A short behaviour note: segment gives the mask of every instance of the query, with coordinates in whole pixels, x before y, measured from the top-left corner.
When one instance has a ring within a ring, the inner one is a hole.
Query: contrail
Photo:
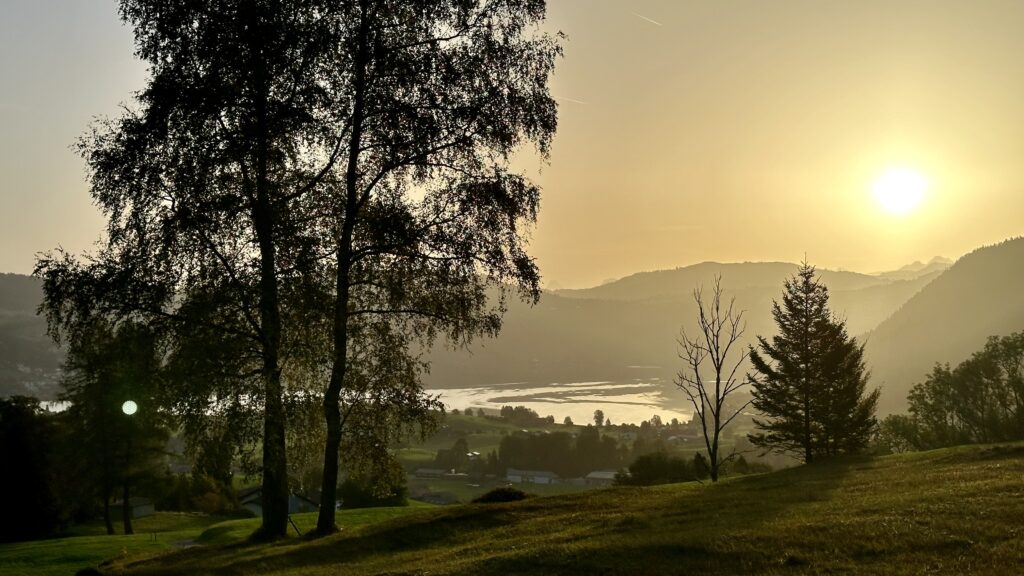
[[[661,27],[664,25],[657,21],[650,18],[634,12],[631,12],[632,15],[648,22],[654,25]]]
[[[557,100],[583,105],[587,105],[588,103],[584,101],[566,97],[555,96],[554,98]]]

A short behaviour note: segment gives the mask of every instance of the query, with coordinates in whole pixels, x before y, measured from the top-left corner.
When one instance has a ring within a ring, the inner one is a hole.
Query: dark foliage
[[[828,290],[816,277],[814,268],[805,263],[794,277],[786,281],[781,305],[774,301],[772,313],[779,331],[770,341],[758,336],[759,347],[751,349],[750,360],[755,372],[751,377],[753,388],[753,406],[765,417],[753,420],[758,431],[749,436],[751,442],[760,447],[781,452],[797,453],[808,463],[819,457],[860,451],[866,447],[876,423],[874,415],[879,391],[866,392],[867,376],[863,358],[863,347],[847,334],[845,322],[834,317],[828,307]]]
[[[5,495],[4,521],[0,523],[0,541],[7,542],[42,538],[56,532],[60,528],[61,517],[55,478],[61,471],[54,460],[55,442],[54,417],[44,412],[35,398],[19,396],[0,400],[0,460],[4,467],[1,492]]]
[[[961,444],[1024,440],[1024,331],[1004,337],[991,337],[983,348],[952,369],[947,365],[936,365],[924,381],[914,386],[908,395],[910,415],[892,415],[883,420],[879,440],[892,451],[899,452],[911,449],[921,450]]]
[[[156,336],[144,326],[129,322],[114,326],[97,318],[67,331],[68,352],[62,399],[70,404],[63,416],[77,448],[65,460],[66,467],[76,475],[80,486],[91,492],[91,497],[101,503],[108,533],[113,533],[112,522],[119,520],[110,517],[109,510],[112,498],[129,496],[132,488],[159,475],[169,432],[158,396],[161,384],[159,370],[161,352]],[[130,416],[122,413],[122,405],[129,400],[135,402],[138,411]],[[119,519],[125,524],[125,533],[131,533],[130,518]]]
[[[498,503],[520,501],[529,497],[530,495],[514,487],[505,486],[493,489],[473,499],[472,503]]]
[[[696,453],[691,460],[671,455],[664,451],[658,451],[637,457],[634,462],[630,465],[628,474],[621,473],[616,476],[616,483],[624,485],[652,485],[692,481],[709,477],[710,468],[706,459],[701,453]]]
[[[369,462],[373,466],[365,469],[358,469],[344,480],[337,490],[344,509],[389,506],[404,506],[408,504],[407,475],[399,462],[391,455],[381,458],[376,458]]]
[[[515,433],[502,438],[499,446],[498,459],[502,468],[513,468],[551,471],[563,477],[577,477],[599,469],[618,469],[623,464],[627,450],[611,436],[602,435],[596,427],[588,425],[580,430],[576,437],[567,432],[555,432],[543,434]]]

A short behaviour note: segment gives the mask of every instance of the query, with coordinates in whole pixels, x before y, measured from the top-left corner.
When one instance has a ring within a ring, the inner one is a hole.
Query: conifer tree
[[[875,423],[874,414],[878,396],[877,390],[866,395],[867,375],[863,359],[863,347],[847,334],[844,322],[835,318],[828,308],[828,290],[816,277],[814,268],[805,262],[794,277],[785,282],[782,303],[774,302],[772,314],[780,332],[769,341],[759,335],[757,348],[752,348],[749,357],[755,373],[750,375],[753,390],[752,405],[766,417],[753,420],[758,431],[749,436],[751,442],[760,447],[777,451],[801,453],[805,462],[812,462],[816,457],[856,451],[863,448]]]

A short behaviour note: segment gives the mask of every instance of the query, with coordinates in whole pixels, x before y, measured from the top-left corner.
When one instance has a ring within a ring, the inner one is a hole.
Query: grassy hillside
[[[114,573],[141,574],[701,574],[1016,574],[1024,571],[1024,444],[996,447],[966,447],[891,457],[850,459],[726,481],[716,485],[685,484],[648,488],[617,488],[496,505],[471,505],[425,510],[313,541],[294,539],[274,545],[196,547],[141,561],[127,559],[110,566]]]
[[[118,559],[131,558],[135,560],[171,550],[192,546],[234,546],[245,540],[259,525],[259,519],[227,519],[191,513],[159,512],[153,515],[133,521],[136,534],[127,536],[120,534],[121,525],[115,521],[116,535],[107,536],[101,521],[75,528],[67,537],[15,544],[0,544],[0,574],[7,576],[67,576],[86,566],[106,565]],[[429,504],[414,502],[409,507],[381,508],[339,511],[337,518],[340,526],[347,529],[373,524],[433,507]],[[293,514],[295,525],[302,534],[311,531],[316,525],[316,513]]]

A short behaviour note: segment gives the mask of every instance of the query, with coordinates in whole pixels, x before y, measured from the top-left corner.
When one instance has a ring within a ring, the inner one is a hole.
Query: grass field
[[[269,545],[229,545],[197,547],[147,559],[125,558],[113,563],[111,573],[146,574],[589,574],[1024,574],[1024,444],[997,447],[964,447],[900,456],[848,459],[728,480],[715,485],[693,483],[647,488],[615,488],[494,505],[470,505],[428,509],[347,529],[336,535],[318,540],[292,539]]]
[[[76,527],[69,537],[14,544],[0,544],[0,574],[7,576],[21,575],[64,576],[73,574],[79,569],[86,566],[95,566],[106,560],[129,557],[136,558],[175,548],[194,538],[207,527],[225,519],[205,515],[163,512],[133,521],[134,535],[106,535],[102,522]],[[115,521],[115,529],[120,532],[122,526]]]
[[[94,567],[111,560],[130,558],[134,561],[161,552],[192,546],[228,546],[241,544],[259,525],[259,518],[228,520],[203,515],[159,512],[151,516],[134,520],[136,534],[128,536],[120,535],[107,536],[101,522],[79,527],[69,537],[15,544],[0,544],[0,576],[62,576],[74,574],[78,569],[89,566]],[[412,501],[409,507],[379,508],[338,511],[337,516],[338,525],[344,530],[381,522],[435,506]],[[301,533],[308,533],[316,525],[316,513],[294,514],[292,518]]]

